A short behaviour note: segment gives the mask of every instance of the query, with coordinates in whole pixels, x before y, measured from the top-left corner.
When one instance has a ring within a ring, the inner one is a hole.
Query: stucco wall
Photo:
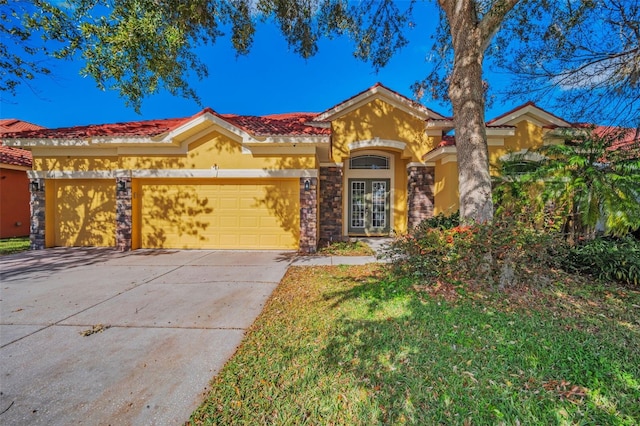
[[[543,143],[543,137],[545,129],[529,121],[522,121],[517,123],[514,136],[508,136],[504,138],[504,146],[489,146],[489,158],[490,164],[495,165],[501,157],[506,154],[541,146]]]
[[[316,155],[305,153],[299,155],[295,154],[296,148],[302,152],[303,147],[276,148],[269,149],[257,148],[261,152],[257,154],[243,153],[241,144],[218,132],[191,143],[187,154],[164,155],[151,155],[143,152],[154,152],[154,147],[139,148],[141,153],[137,155],[117,155],[114,150],[113,155],[96,156],[97,150],[80,152],[69,151],[75,155],[60,155],[54,156],[34,150],[34,170],[53,171],[103,171],[123,169],[128,170],[173,169],[210,169],[216,165],[219,170],[228,169],[260,169],[273,170],[317,168]],[[167,147],[155,147],[159,151]],[[65,151],[58,150],[58,152],[64,154]]]
[[[25,170],[15,170],[2,168],[0,171],[0,238],[6,238],[28,236],[30,233],[30,205],[29,180]]]
[[[434,190],[435,201],[434,210],[434,215],[442,214],[449,215],[456,212],[459,208],[458,183],[458,170],[456,161],[449,161],[437,160],[435,169]]]
[[[420,161],[423,155],[432,149],[438,141],[428,137],[425,132],[425,122],[422,120],[392,106],[381,100],[376,99],[359,108],[340,117],[332,122],[332,157],[334,161],[341,162],[350,155],[348,147],[349,143],[377,138],[387,140],[407,143],[406,157],[411,157],[411,161]]]

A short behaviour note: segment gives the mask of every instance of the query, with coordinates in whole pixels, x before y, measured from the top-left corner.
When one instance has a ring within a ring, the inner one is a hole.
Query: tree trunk
[[[454,55],[454,65],[449,84],[449,95],[453,109],[459,176],[460,217],[463,222],[485,223],[493,219],[492,185],[489,171],[488,152],[484,115],[485,101],[482,73],[484,54],[506,15],[520,0],[496,0],[489,2],[474,0],[437,0],[445,13],[448,21]]]
[[[479,29],[471,19],[463,20],[460,15],[453,18],[457,22],[450,22],[454,52],[454,66],[449,85],[449,95],[453,107],[458,166],[460,206],[461,221],[483,223],[491,221],[493,217],[492,189],[489,166],[484,113],[485,109],[485,100],[482,76],[482,65],[484,57],[485,42]]]
[[[460,49],[457,54],[449,90],[449,95],[453,106],[459,182],[460,210],[460,216],[463,223],[472,221],[483,223],[491,221],[493,217],[492,188],[489,165],[484,114],[485,103],[482,82],[482,58],[483,54],[475,49]]]

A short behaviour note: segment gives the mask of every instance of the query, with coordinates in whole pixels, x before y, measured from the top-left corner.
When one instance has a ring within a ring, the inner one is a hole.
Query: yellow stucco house
[[[455,212],[459,204],[455,139],[447,134],[454,128],[452,120],[382,85],[378,84],[320,113],[294,113],[258,117],[218,113],[208,108],[191,117],[28,131],[4,135],[6,145],[25,147],[33,152],[33,170],[30,174],[32,195],[31,236],[33,248],[60,246],[112,246],[124,250],[144,248],[241,249],[295,249],[313,253],[321,240],[339,240],[349,236],[384,235],[405,231],[431,215]],[[571,125],[529,102],[486,123],[491,160],[544,143],[542,138],[553,128]]]

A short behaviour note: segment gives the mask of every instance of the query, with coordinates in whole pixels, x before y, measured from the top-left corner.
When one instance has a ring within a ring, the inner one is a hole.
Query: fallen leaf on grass
[[[560,399],[565,399],[573,403],[578,403],[582,402],[584,397],[586,396],[587,388],[577,385],[573,385],[569,382],[564,380],[559,381],[555,380],[551,380],[542,384],[543,388],[554,393],[560,397]]]

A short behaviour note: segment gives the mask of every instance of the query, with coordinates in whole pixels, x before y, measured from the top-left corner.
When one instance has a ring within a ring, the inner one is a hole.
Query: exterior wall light
[[[33,192],[39,191],[39,182],[36,180],[32,180],[30,183],[32,193]]]
[[[309,191],[310,189],[310,183],[311,183],[309,179],[306,179],[304,183],[304,189],[305,191]]]
[[[122,192],[126,191],[126,182],[123,180],[119,180],[117,184],[117,188],[118,192]]]

